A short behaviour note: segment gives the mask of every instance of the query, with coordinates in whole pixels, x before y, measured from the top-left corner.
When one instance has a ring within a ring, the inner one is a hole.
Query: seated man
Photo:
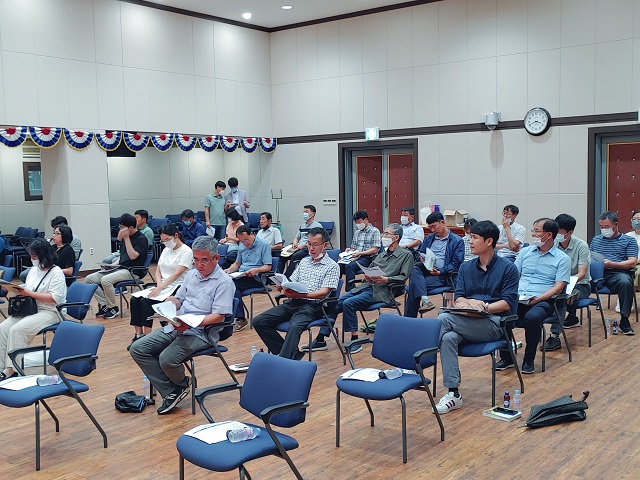
[[[345,289],[347,292],[351,290],[352,282],[357,274],[362,273],[360,265],[368,267],[380,250],[381,240],[380,231],[369,222],[367,211],[359,210],[354,213],[353,217],[356,228],[350,248],[346,248],[345,252],[352,252],[352,261],[347,264],[339,264],[345,275]]]
[[[552,296],[563,293],[570,277],[571,261],[567,255],[555,246],[554,242],[558,231],[558,224],[553,220],[546,218],[541,218],[534,222],[532,232],[532,244],[522,249],[516,258],[515,265],[520,273],[518,292],[520,300],[517,308],[518,320],[515,326],[524,327],[526,344],[521,372],[527,374],[534,374],[534,361],[537,347],[540,341],[542,324],[544,320],[556,314]],[[495,366],[496,370],[503,370],[515,367],[508,351],[501,351],[501,359]]]
[[[633,271],[637,264],[638,256],[638,245],[634,238],[623,234],[619,230],[617,213],[608,211],[601,214],[599,218],[600,235],[595,236],[591,241],[590,250],[604,256],[604,285],[613,292],[618,294],[620,305],[620,316],[619,329],[625,335],[634,335],[634,330],[630,327],[629,316],[633,303],[634,296]]]
[[[305,205],[303,208],[303,221],[292,243],[295,252],[288,257],[281,257],[279,262],[277,271],[283,274],[283,271],[288,278],[292,273],[295,268],[296,268],[297,262],[309,255],[307,247],[307,237],[310,229],[323,227],[318,221],[315,221],[316,209],[314,205]],[[285,267],[288,261],[290,262],[288,267],[285,272]]]
[[[279,229],[272,226],[272,216],[270,212],[262,212],[260,216],[260,230],[256,233],[256,237],[266,242],[270,247],[272,256],[279,256],[283,245],[282,235]]]
[[[499,227],[500,235],[496,249],[499,255],[507,258],[512,261],[514,261],[524,242],[526,232],[526,228],[522,225],[515,222],[516,218],[519,213],[519,208],[514,205],[508,205],[504,207],[502,215],[502,223]]]
[[[75,260],[79,260],[80,255],[82,248],[82,244],[80,239],[74,234],[72,241],[70,244],[75,254]],[[51,220],[50,224],[52,229],[55,229],[58,225],[64,225],[69,226],[67,219],[63,216],[58,216]]]
[[[417,252],[425,237],[423,227],[420,225],[414,223],[415,213],[415,209],[411,206],[405,206],[401,212],[401,223],[403,230],[403,234],[399,244],[399,248],[408,248],[414,255],[414,260],[418,259]]]
[[[470,308],[486,312],[486,316],[478,317],[449,313],[440,313],[438,317],[442,322],[440,334],[440,358],[442,366],[444,386],[448,388],[448,393],[442,397],[436,406],[438,413],[443,414],[462,407],[462,398],[458,390],[461,380],[458,355],[458,347],[465,343],[476,343],[498,341],[502,336],[500,325],[500,317],[515,313],[518,301],[518,291],[519,273],[512,262],[496,254],[495,247],[499,237],[498,227],[490,221],[482,221],[472,225],[470,243],[472,252],[478,257],[462,264],[459,271],[454,294],[455,301],[454,306],[460,308]]]
[[[134,216],[136,219],[137,224],[137,228],[140,232],[144,234],[148,241],[148,245],[153,245],[154,239],[154,233],[152,229],[147,225],[148,219],[148,211],[141,209],[134,212]]]
[[[245,315],[244,304],[242,300],[242,293],[247,290],[255,288],[260,288],[264,286],[257,275],[271,271],[272,262],[272,258],[269,246],[266,242],[256,237],[249,225],[241,225],[236,232],[237,237],[240,242],[238,253],[235,262],[224,271],[229,274],[236,272],[244,273],[244,275],[234,279],[236,289],[235,296],[239,300],[235,315],[234,331],[239,331],[245,328],[248,324]]]
[[[396,223],[387,226],[382,236],[382,244],[385,250],[374,257],[371,266],[378,266],[386,275],[381,277],[365,277],[365,281],[351,289],[352,290],[340,297],[337,308],[338,312],[343,312],[343,327],[345,332],[351,332],[351,340],[357,339],[358,324],[357,311],[379,302],[391,303],[395,300],[391,287],[398,286],[403,286],[409,277],[414,264],[413,255],[409,250],[397,247],[402,235],[402,226]],[[325,337],[331,335],[328,328],[322,327],[319,334],[313,342],[311,347],[313,351],[327,349]],[[362,346],[358,345],[350,353],[356,353],[362,350]],[[306,345],[303,350],[309,349]]]
[[[571,260],[571,276],[576,276],[578,279],[573,289],[572,294],[578,295],[571,305],[567,305],[567,317],[559,319],[563,322],[564,329],[573,328],[579,326],[579,320],[576,314],[575,300],[588,298],[591,294],[590,257],[590,252],[587,243],[573,235],[576,224],[575,218],[567,214],[560,214],[554,219],[558,224],[558,234],[556,238],[556,244],[559,249],[568,255]],[[551,334],[545,343],[544,350],[551,351],[561,348],[561,342],[559,337],[560,331],[559,325],[554,323],[551,327]]]
[[[133,343],[130,350],[130,354],[162,396],[164,402],[157,411],[158,414],[166,414],[188,395],[191,380],[184,372],[183,360],[195,352],[218,342],[221,328],[214,326],[224,320],[225,316],[231,315],[235,288],[231,279],[218,265],[217,242],[213,237],[203,236],[197,238],[193,243],[193,261],[195,268],[189,270],[182,284],[174,296],[167,299],[175,304],[179,314],[187,313],[205,316],[199,327],[190,327],[185,323],[175,327],[170,323],[165,327],[154,331]]]
[[[99,284],[99,288],[95,291],[95,296],[98,302],[98,311],[95,316],[109,319],[117,317],[119,310],[116,304],[115,283],[132,279],[130,270],[120,267],[140,267],[144,266],[148,249],[148,240],[136,227],[137,222],[134,216],[126,213],[121,216],[119,224],[120,229],[117,236],[120,243],[119,255],[114,262],[115,268],[97,271],[87,276],[84,282]]]
[[[463,239],[464,245],[464,261],[471,260],[478,256],[472,252],[470,238],[471,240],[471,227],[477,223],[477,219],[473,218],[465,220],[463,229],[464,231],[464,235]]]
[[[185,239],[185,243],[191,248],[195,239],[206,234],[206,230],[203,224],[195,219],[194,212],[190,209],[185,209],[181,214],[182,219],[183,223],[183,227],[181,232]]]
[[[428,247],[435,254],[436,260],[433,269],[427,270],[423,262],[417,262],[412,271],[404,314],[408,317],[417,317],[417,313],[422,313],[432,310],[436,306],[428,299],[428,291],[434,288],[446,286],[449,280],[448,276],[454,272],[457,272],[464,259],[464,243],[462,238],[452,232],[447,227],[441,212],[433,212],[427,218],[427,223],[432,233],[427,236],[419,249],[419,253],[425,253]]]
[[[325,229],[313,227],[308,233],[308,244],[309,256],[302,259],[290,278],[291,281],[305,283],[308,288],[308,293],[298,293],[292,290],[279,288],[289,300],[258,315],[252,322],[255,330],[271,352],[286,358],[301,360],[305,354],[297,349],[301,334],[312,321],[322,317],[321,301],[333,290],[337,288],[340,275],[339,266],[325,252],[329,237]],[[289,329],[284,340],[276,329],[277,325],[286,321],[290,322]]]

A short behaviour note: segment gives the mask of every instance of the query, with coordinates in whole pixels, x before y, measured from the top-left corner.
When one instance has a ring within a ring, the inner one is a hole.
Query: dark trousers
[[[239,300],[238,305],[234,314],[235,318],[245,319],[245,309],[244,304],[242,298],[242,293],[247,290],[257,288],[263,288],[263,283],[255,277],[241,277],[233,280],[236,286],[235,297]]]
[[[340,264],[341,269],[341,273],[345,275],[345,291],[349,292],[352,287],[351,281],[353,281],[358,274],[362,273],[360,266],[361,265],[368,267],[371,263],[374,257],[370,256],[363,256],[348,264]]]
[[[560,321],[564,325],[565,320],[565,316],[563,311],[565,307],[567,313],[566,318],[572,317],[576,317],[576,311],[577,309],[576,304],[577,300],[588,298],[590,296],[591,290],[590,286],[585,284],[576,284],[573,289],[573,293],[578,292],[578,296],[574,302],[570,305],[564,305],[565,302],[562,302],[563,304],[562,308],[559,308],[560,316]],[[557,335],[561,332],[558,324],[555,323],[551,325],[551,333]]]
[[[413,267],[410,280],[406,303],[405,304],[404,316],[409,317],[417,317],[419,304],[421,297],[428,295],[429,289],[446,286],[446,277],[443,275],[436,276],[430,275],[422,263]]]
[[[212,229],[213,227],[215,231],[214,237],[215,239],[220,240],[225,237],[226,231],[226,225],[211,225]]]
[[[634,299],[634,279],[630,271],[623,271],[605,270],[603,284],[613,292],[618,294],[618,298],[620,303],[620,312],[621,316],[628,317],[631,311]]]
[[[277,272],[286,274],[285,275],[289,278],[297,266],[298,262],[304,258],[309,255],[307,247],[297,251],[288,257],[280,257],[279,264],[278,262]],[[286,267],[288,261],[289,263],[288,267]]]
[[[312,321],[322,317],[321,303],[296,299],[292,299],[280,305],[273,307],[254,318],[253,323],[254,328],[269,350],[271,352],[285,358],[293,359],[298,351],[298,346],[302,333]],[[289,321],[289,328],[284,339],[276,329],[278,324]]]
[[[145,327],[152,327],[154,319],[148,318],[153,316],[155,312],[152,307],[152,305],[162,302],[146,298],[138,297],[131,297],[130,302],[130,310],[131,316],[130,325]]]
[[[541,332],[543,321],[555,314],[553,302],[544,301],[535,304],[531,306],[519,304],[517,312],[519,318],[516,323],[516,327],[525,328],[525,341],[526,343],[524,357],[524,362],[533,362],[535,358],[537,348],[541,338]],[[512,359],[508,351],[500,351],[501,359],[505,360],[507,363],[511,363]]]

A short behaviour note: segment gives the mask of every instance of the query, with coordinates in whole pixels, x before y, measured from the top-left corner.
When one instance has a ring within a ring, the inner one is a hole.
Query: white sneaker
[[[456,397],[453,392],[449,392],[442,397],[436,405],[436,408],[439,414],[445,414],[452,410],[458,409],[462,407],[462,400],[461,396]]]
[[[620,305],[619,300],[618,300],[615,307],[615,312],[620,313]]]

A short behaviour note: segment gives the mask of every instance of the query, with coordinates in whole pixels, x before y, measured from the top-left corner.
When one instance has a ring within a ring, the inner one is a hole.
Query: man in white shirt
[[[256,236],[270,245],[272,256],[279,256],[281,251],[283,242],[281,233],[279,229],[272,226],[272,216],[270,212],[262,212],[260,218],[260,229],[256,234]]]
[[[416,257],[415,253],[422,243],[424,239],[424,231],[421,225],[414,224],[415,212],[414,206],[405,206],[401,212],[401,225],[403,229],[403,235],[398,246],[401,248],[406,248],[412,250],[414,253],[414,260]]]
[[[496,246],[496,250],[499,255],[508,259],[514,261],[524,242],[526,232],[526,228],[522,225],[515,222],[516,218],[519,213],[519,208],[514,205],[508,205],[504,207],[502,215],[502,222],[499,226],[500,236]]]

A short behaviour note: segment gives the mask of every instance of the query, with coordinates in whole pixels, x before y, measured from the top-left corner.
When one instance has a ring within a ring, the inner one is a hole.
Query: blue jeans
[[[373,291],[372,287],[368,287],[355,294],[349,292],[340,297],[337,307],[337,312],[343,312],[343,328],[345,332],[358,332],[358,323],[357,312],[362,309],[366,308],[375,303],[377,303],[377,301],[373,299]],[[322,327],[319,332],[325,336],[329,336],[330,332],[327,327]]]

